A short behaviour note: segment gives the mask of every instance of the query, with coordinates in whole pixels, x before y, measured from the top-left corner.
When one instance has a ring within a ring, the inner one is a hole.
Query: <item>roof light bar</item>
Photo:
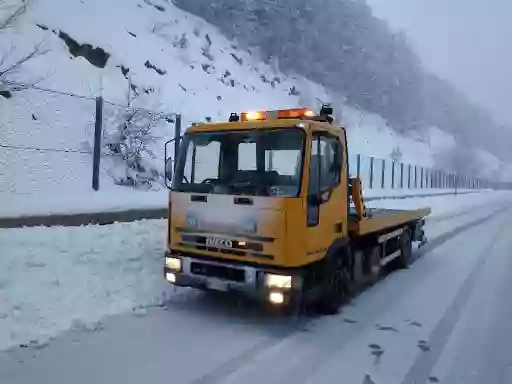
[[[314,117],[315,115],[314,111],[309,108],[296,108],[294,109],[289,109],[273,111],[249,111],[241,113],[241,121],[256,121],[261,120],[284,119],[299,119],[305,117]]]

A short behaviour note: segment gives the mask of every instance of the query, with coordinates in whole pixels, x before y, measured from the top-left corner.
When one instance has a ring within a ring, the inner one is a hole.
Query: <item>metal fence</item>
[[[24,86],[23,91],[15,93],[16,103],[11,104],[12,99],[0,104],[0,112],[3,133],[0,137],[0,192],[13,192],[20,186],[29,193],[58,193],[66,188],[65,183],[73,184],[73,190],[100,189],[100,175],[112,176],[103,163],[106,151],[105,132],[123,122],[119,120],[138,111],[143,113],[137,117],[156,120],[161,124],[157,127],[153,150],[155,156],[152,160],[163,172],[164,164],[164,143],[174,137],[176,124],[181,125],[181,114],[130,107],[95,97],[89,97],[43,88]],[[349,170],[351,177],[361,177],[365,189],[484,189],[494,187],[489,180],[391,160],[349,153]],[[19,133],[19,124],[31,125]],[[19,156],[27,152],[33,152],[31,156]],[[15,120],[24,117],[24,123]]]
[[[7,97],[0,95],[0,194],[16,194],[20,196],[37,195],[53,195],[66,197],[67,193],[103,189],[113,185],[105,182],[100,187],[100,181],[110,178],[122,182],[123,176],[130,173],[130,169],[120,166],[119,156],[126,153],[141,157],[140,163],[150,163],[163,173],[163,143],[174,136],[175,113],[147,108],[140,108],[105,100],[101,97],[87,96],[40,87],[11,83],[12,90]],[[117,138],[120,146],[109,145],[125,127],[134,131],[130,125],[145,125],[152,124],[152,131],[143,137],[137,133],[123,141],[122,137]],[[142,95],[151,94],[152,89],[139,89]],[[146,140],[145,144],[140,146],[142,140]]]
[[[362,181],[364,187],[372,189],[486,189],[491,187],[492,183],[488,179],[471,177],[467,175],[449,172],[439,169],[426,167],[395,161],[391,159],[384,159],[358,154],[350,154],[349,155],[349,172],[351,177],[359,177]]]

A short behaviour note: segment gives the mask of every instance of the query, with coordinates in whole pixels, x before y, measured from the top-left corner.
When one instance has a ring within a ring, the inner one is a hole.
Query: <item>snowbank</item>
[[[132,310],[138,307],[161,303],[165,297],[166,291],[161,266],[165,237],[165,221],[157,220],[107,226],[91,226],[83,228],[36,228],[25,230],[0,232],[0,241],[2,251],[0,283],[0,348],[33,341],[44,343],[51,336],[75,326],[95,326],[102,317]]]

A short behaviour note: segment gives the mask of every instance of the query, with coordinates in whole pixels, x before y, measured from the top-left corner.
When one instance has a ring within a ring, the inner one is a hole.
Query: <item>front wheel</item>
[[[349,261],[345,251],[342,256],[332,260],[326,264],[326,269],[323,282],[321,296],[316,306],[318,313],[325,315],[332,315],[338,313],[339,308],[342,304],[349,296],[351,277]]]

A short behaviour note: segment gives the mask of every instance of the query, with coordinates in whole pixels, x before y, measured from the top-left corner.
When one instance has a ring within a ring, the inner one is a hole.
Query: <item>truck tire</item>
[[[412,247],[411,234],[410,230],[406,229],[400,237],[400,246],[401,254],[397,261],[398,267],[401,268],[407,268],[412,264],[413,260]]]
[[[342,256],[334,258],[326,263],[325,268],[325,272],[321,292],[321,296],[316,304],[316,309],[319,314],[326,315],[333,315],[338,313],[339,308],[342,304],[344,300],[348,297],[350,289],[351,276],[349,264],[347,258],[347,250],[342,250]]]
[[[381,277],[382,273],[381,258],[381,246],[376,246],[367,250],[368,264],[368,284],[372,285],[379,281]]]

